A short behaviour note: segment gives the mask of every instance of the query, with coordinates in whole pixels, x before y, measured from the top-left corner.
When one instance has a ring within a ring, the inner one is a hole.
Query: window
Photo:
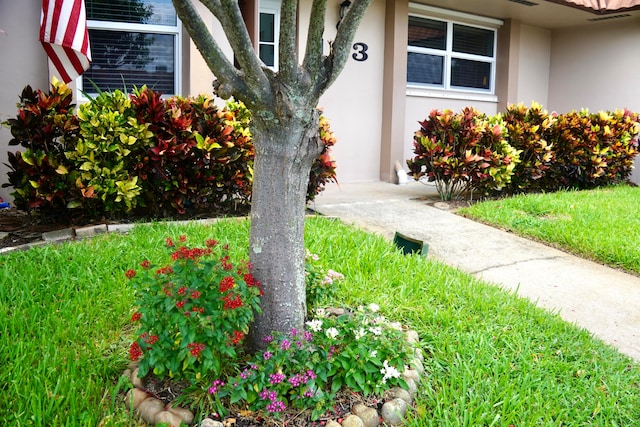
[[[440,20],[411,15],[409,18],[407,84],[441,88],[447,90],[460,90],[493,93],[494,89],[496,38],[496,31],[492,29],[462,24],[450,21]]]
[[[102,91],[138,87],[145,85],[166,95],[178,94],[180,85],[180,51],[179,47],[180,31],[179,21],[171,0],[86,0],[89,37],[93,59],[90,69],[82,75],[79,87],[88,93],[95,93],[94,84]]]
[[[265,65],[273,69],[277,69],[278,59],[278,40],[280,13],[280,0],[260,0],[259,44],[259,57]]]

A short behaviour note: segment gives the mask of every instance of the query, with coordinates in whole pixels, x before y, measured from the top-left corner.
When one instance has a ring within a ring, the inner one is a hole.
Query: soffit
[[[607,22],[639,21],[640,17],[640,0],[573,0],[569,1],[553,0],[430,0],[418,2],[427,5],[499,19],[513,19],[527,24],[550,29],[557,29],[590,25],[597,25]],[[618,18],[610,19],[619,15],[629,15]],[[529,7],[527,3],[535,4]],[[591,21],[595,18],[599,21]]]

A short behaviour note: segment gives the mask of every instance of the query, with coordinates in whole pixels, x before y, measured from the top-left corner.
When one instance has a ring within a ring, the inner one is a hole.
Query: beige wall
[[[628,108],[640,112],[640,19],[630,21],[608,22],[597,23],[583,28],[554,31],[552,38],[549,101],[549,108],[561,112],[587,108],[593,111],[604,109]]]
[[[2,82],[0,86],[0,122],[16,116],[17,112],[16,104],[19,100],[19,96],[25,86],[29,84],[34,88],[48,88],[47,62],[46,55],[38,39],[39,34],[40,2],[32,1],[18,1],[0,0],[0,29],[4,30],[6,34],[0,33],[0,78]],[[11,138],[10,130],[0,126],[0,183],[6,182],[6,175],[9,169],[3,164],[7,162],[7,151],[18,151],[18,147],[8,147],[8,142]],[[6,201],[13,201],[9,194],[12,189],[5,188],[0,188],[0,196]]]
[[[522,25],[520,30],[519,63],[517,86],[517,103],[522,102],[528,106],[533,100],[545,106],[548,104],[549,75],[551,55],[551,31],[544,29],[527,25]]]
[[[367,43],[368,60],[361,62],[349,59],[342,73],[321,99],[320,104],[329,120],[338,141],[332,151],[337,164],[337,177],[340,182],[379,181],[380,149],[381,139],[382,111],[384,57],[384,32],[385,0],[374,0],[364,17],[362,24],[356,34],[354,42]],[[329,2],[325,38],[329,40],[335,37],[335,24],[337,20],[338,5],[342,1],[334,0]],[[308,19],[302,10],[301,28],[306,28]]]

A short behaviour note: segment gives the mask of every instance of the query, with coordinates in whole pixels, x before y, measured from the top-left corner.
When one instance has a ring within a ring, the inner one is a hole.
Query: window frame
[[[496,74],[498,29],[503,21],[479,17],[432,7],[413,4],[407,18],[412,17],[446,23],[446,41],[444,50],[414,46],[410,46],[407,39],[407,57],[409,53],[430,55],[443,58],[442,84],[434,84],[415,82],[406,81],[407,89],[432,89],[445,92],[460,93],[469,93],[481,95],[495,95],[496,84],[495,80]],[[453,35],[454,25],[459,25],[491,31],[493,35],[493,57],[453,51]],[[490,64],[489,88],[487,89],[452,85],[452,59],[461,59]]]
[[[174,93],[165,93],[161,96],[165,98],[177,95],[181,95],[182,83],[182,23],[176,14],[176,21],[175,25],[146,24],[121,22],[101,20],[87,20],[87,30],[99,30],[129,32],[165,35],[174,35]],[[88,102],[89,98],[85,95],[93,96],[97,96],[93,87],[84,90],[83,85],[83,79],[82,75],[75,80],[78,94],[77,99],[81,102]]]
[[[274,48],[274,64],[272,67],[265,64],[266,67],[276,72],[278,71],[279,57],[279,39],[281,11],[281,1],[277,0],[259,0],[259,9],[258,13],[259,17],[258,23],[257,46],[257,53],[260,57],[260,49],[261,45],[269,45],[273,44]],[[274,42],[262,42],[260,39],[260,30],[261,14],[270,14],[274,16]]]

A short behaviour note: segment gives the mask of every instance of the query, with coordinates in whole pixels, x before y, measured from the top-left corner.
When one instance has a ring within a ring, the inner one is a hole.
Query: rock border
[[[419,341],[417,332],[413,330],[404,331],[406,341],[414,346],[414,354],[407,367],[402,374],[408,388],[394,387],[386,391],[383,396],[385,401],[380,410],[358,403],[352,406],[351,412],[345,415],[340,422],[336,420],[328,420],[324,427],[376,427],[383,424],[387,426],[401,426],[405,421],[408,410],[413,406],[419,383],[424,374],[424,357],[421,349],[418,345]],[[134,387],[128,391],[125,397],[125,403],[135,411],[147,424],[154,425],[161,423],[168,423],[172,426],[177,427],[183,422],[189,426],[194,420],[194,415],[189,409],[171,406],[171,402],[165,406],[162,401],[154,397],[144,389],[142,378],[138,377],[137,363],[132,363],[122,374],[129,378]],[[196,426],[201,427],[232,427],[226,422],[205,418]]]

